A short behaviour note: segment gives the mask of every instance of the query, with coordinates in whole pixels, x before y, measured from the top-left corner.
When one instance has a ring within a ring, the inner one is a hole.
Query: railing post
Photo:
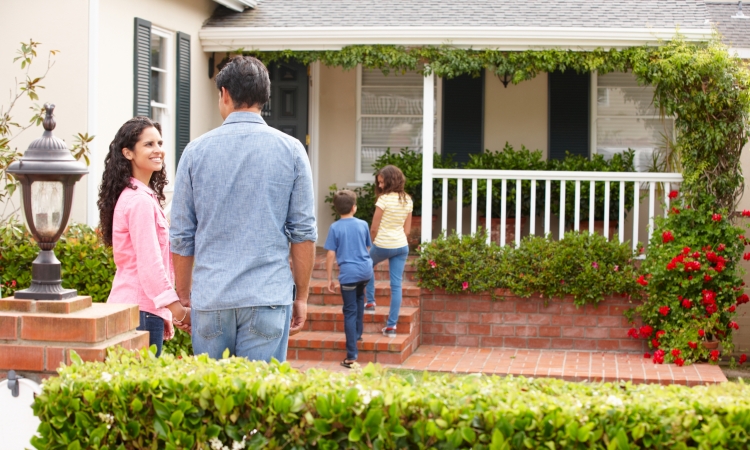
[[[424,76],[423,91],[423,104],[422,147],[423,158],[422,177],[422,216],[421,243],[430,242],[432,235],[432,207],[433,185],[432,181],[433,177],[434,131],[434,75],[430,70],[429,66],[425,66],[425,71],[430,73]]]

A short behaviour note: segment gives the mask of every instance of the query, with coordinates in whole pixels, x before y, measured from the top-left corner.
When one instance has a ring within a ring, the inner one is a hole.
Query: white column
[[[422,132],[423,144],[422,193],[422,217],[421,240],[423,243],[431,241],[432,231],[432,207],[433,185],[432,181],[433,167],[434,127],[434,74],[429,74],[424,77],[423,102],[423,128]],[[425,69],[430,70],[427,66]]]
[[[102,138],[98,136],[97,126],[98,76],[98,53],[99,31],[99,0],[89,0],[88,16],[88,65],[87,134],[97,137],[89,144],[90,156],[89,172],[86,176],[87,191],[86,200],[86,221],[89,226],[95,227],[99,221],[99,213],[97,205],[98,193],[98,186],[102,174],[99,170],[99,166],[103,168],[103,160],[99,163],[96,149]]]

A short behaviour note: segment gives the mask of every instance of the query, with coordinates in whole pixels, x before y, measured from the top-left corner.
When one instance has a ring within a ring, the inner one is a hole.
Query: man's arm
[[[315,248],[313,241],[306,241],[301,243],[292,243],[290,252],[291,256],[293,276],[296,287],[296,298],[293,305],[293,316],[290,331],[290,336],[300,332],[305,324],[307,311],[307,302],[309,294],[309,286],[314,264]]]
[[[192,273],[194,262],[194,256],[183,256],[172,252],[173,263],[175,275],[175,289],[182,305],[185,306],[190,306],[190,296],[192,281]]]

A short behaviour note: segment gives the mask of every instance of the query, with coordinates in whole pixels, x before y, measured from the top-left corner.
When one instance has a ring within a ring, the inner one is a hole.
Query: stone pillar
[[[54,374],[61,363],[70,364],[70,353],[73,349],[85,361],[104,361],[108,348],[119,345],[128,349],[139,349],[149,346],[148,332],[135,330],[139,324],[139,310],[137,305],[92,303],[91,296],[79,296],[71,299],[58,301],[24,300],[9,298],[0,299],[0,379],[6,379],[8,370],[15,370],[18,374],[38,382]]]

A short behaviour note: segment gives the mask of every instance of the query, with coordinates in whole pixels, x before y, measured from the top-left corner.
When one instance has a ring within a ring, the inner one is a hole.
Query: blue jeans
[[[362,336],[363,330],[364,302],[364,292],[369,280],[351,284],[342,284],[340,287],[343,300],[343,309],[345,334],[346,338],[347,360],[352,361],[358,358],[357,342],[358,338]]]
[[[140,323],[136,330],[149,331],[149,346],[155,345],[157,349],[156,356],[158,357],[161,355],[164,337],[164,325],[165,327],[164,319],[154,314],[142,311],[139,312],[140,319]]]
[[[191,310],[192,332],[192,344],[196,355],[205,353],[215,359],[221,359],[225,350],[229,349],[230,356],[244,357],[250,360],[261,360],[269,362],[274,358],[281,362],[286,361],[292,309],[291,305],[245,307],[210,311]]]
[[[374,244],[370,250],[370,256],[373,262],[373,267],[383,261],[389,260],[389,267],[391,298],[389,314],[387,321],[387,327],[396,327],[402,301],[402,281],[404,269],[407,259],[409,250],[408,246],[394,249],[387,249],[378,247]],[[375,303],[375,280],[373,276],[366,288],[368,303]]]

